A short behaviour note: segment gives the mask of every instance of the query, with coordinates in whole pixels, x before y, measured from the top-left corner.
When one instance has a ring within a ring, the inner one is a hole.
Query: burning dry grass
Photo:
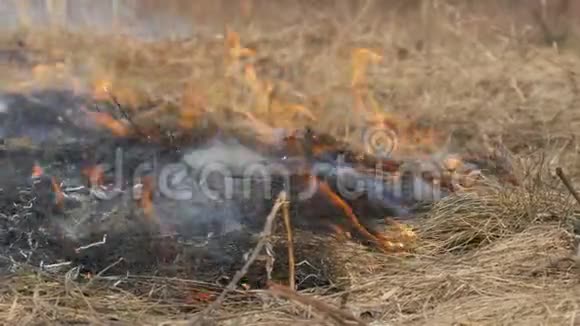
[[[91,35],[30,33],[18,38],[30,49],[30,70],[7,68],[11,80],[1,80],[3,87],[21,90],[44,83],[92,92],[99,99],[113,94],[125,107],[147,107],[147,112],[133,112],[135,121],[149,122],[172,114],[179,128],[195,128],[200,108],[225,120],[226,125],[270,138],[274,127],[314,125],[335,135],[346,136],[368,109],[363,123],[376,122],[376,107],[386,108],[382,121],[400,128],[404,150],[430,152],[463,150],[475,153],[497,150],[497,146],[484,142],[489,138],[499,139],[500,146],[520,152],[557,150],[553,160],[541,167],[542,172],[563,164],[575,175],[575,127],[580,119],[574,109],[578,102],[577,72],[580,66],[574,47],[560,52],[532,42],[523,29],[502,33],[495,31],[509,29],[493,19],[462,12],[450,5],[439,7],[424,29],[426,40],[402,29],[408,17],[388,19],[388,23],[362,24],[359,19],[343,26],[332,19],[311,19],[281,31],[262,31],[251,26],[223,35],[197,36],[185,41],[146,43],[129,38]],[[300,295],[346,308],[358,318],[386,325],[453,324],[573,324],[577,318],[580,290],[574,240],[569,227],[571,208],[567,193],[546,176],[519,178],[516,186],[501,181],[486,181],[473,189],[463,190],[434,205],[416,227],[415,252],[385,255],[348,241],[297,232],[294,237],[296,264],[314,264],[316,272],[330,279],[335,288],[319,287],[302,291]],[[89,283],[69,272],[66,277],[28,270],[5,278],[0,296],[0,318],[14,324],[59,323],[179,324],[207,306],[223,288],[190,280],[98,275]],[[222,324],[282,325],[320,321],[331,312],[297,297],[278,298],[265,290],[239,290],[228,296],[213,319]],[[443,134],[456,133],[446,149],[422,133],[413,133],[421,117]],[[286,279],[286,243],[280,239],[274,273],[276,281]],[[114,120],[107,124],[123,136],[129,124]],[[374,61],[365,66],[364,52]],[[483,175],[497,173],[497,165]],[[364,83],[368,89],[351,87]],[[240,119],[229,122],[232,113]],[[523,168],[510,166],[520,174]]]
[[[532,44],[491,31],[481,32],[482,24],[471,14],[462,12],[466,22],[461,31],[446,18],[439,18],[432,27],[441,32],[430,43],[429,51],[414,47],[413,41],[417,36],[399,28],[397,17],[392,17],[392,26],[370,25],[370,31],[344,30],[327,20],[305,22],[291,26],[282,33],[246,27],[197,36],[185,41],[143,42],[129,37],[67,33],[52,35],[37,31],[10,39],[11,43],[23,42],[30,53],[30,72],[20,69],[16,76],[7,72],[8,80],[2,83],[5,88],[21,90],[49,85],[76,89],[80,92],[90,91],[96,99],[107,99],[112,95],[127,108],[133,121],[144,130],[159,132],[159,124],[168,131],[200,128],[200,116],[210,114],[226,128],[251,133],[255,137],[271,141],[276,128],[299,128],[307,125],[360,145],[360,127],[388,126],[397,130],[399,154],[406,155],[463,150],[472,147],[479,151],[482,135],[500,136],[510,149],[525,150],[528,144],[543,145],[547,135],[555,140],[569,138],[578,120],[571,109],[578,101],[578,62],[574,48],[559,53],[553,49]],[[113,120],[101,113],[98,120],[117,134],[127,135],[127,122]],[[494,28],[503,29],[502,23],[485,18]],[[445,147],[444,142],[448,134],[455,134],[453,141]],[[531,132],[525,127],[533,124],[543,132]],[[479,34],[491,40],[473,38]],[[448,8],[437,14],[445,15]],[[470,137],[475,141],[465,144]]]
[[[574,297],[579,289],[577,283],[577,258],[573,256],[575,244],[568,223],[570,218],[567,198],[556,196],[547,188],[537,187],[533,190],[522,188],[498,188],[491,193],[472,191],[455,195],[439,204],[428,214],[433,220],[427,219],[418,226],[419,241],[417,253],[410,256],[386,256],[370,253],[360,247],[339,245],[332,251],[334,261],[345,268],[340,278],[348,284],[345,292],[319,297],[340,304],[340,297],[347,301],[346,306],[358,316],[365,316],[391,324],[532,324],[536,323],[559,324],[573,321],[578,310],[578,301]],[[348,292],[348,300],[343,297]]]
[[[284,292],[265,290],[237,290],[228,295],[219,310],[210,318],[220,324],[279,325],[308,321],[323,324],[349,324],[348,319],[387,325],[454,324],[556,324],[573,323],[579,310],[578,257],[574,255],[576,244],[570,227],[573,217],[569,209],[569,198],[547,186],[535,183],[535,187],[487,185],[453,195],[436,205],[416,228],[418,240],[415,252],[388,254],[370,251],[367,247],[335,238],[297,232],[294,239],[297,264],[312,264],[318,267],[317,272],[331,278],[333,286],[313,287],[287,297]],[[183,324],[217,297],[222,290],[218,286],[187,280],[149,277],[99,275],[88,281],[70,271],[66,276],[24,272],[4,279],[5,287],[0,297],[4,319],[21,324],[35,323],[39,321],[159,324]],[[287,278],[286,238],[280,234],[279,246],[275,246],[276,262],[272,276],[278,282]],[[345,309],[352,318],[341,317],[333,310],[318,301]],[[253,263],[258,270],[266,268],[262,259]]]

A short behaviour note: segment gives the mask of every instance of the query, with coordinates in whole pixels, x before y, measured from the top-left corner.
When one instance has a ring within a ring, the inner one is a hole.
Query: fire
[[[64,204],[65,195],[61,188],[60,184],[57,181],[55,177],[51,177],[52,189],[55,196],[55,204],[60,208],[62,208]]]
[[[61,81],[66,79],[66,77],[69,77],[69,70],[68,72],[67,67],[64,63],[60,62],[52,65],[46,64],[39,64],[33,67],[32,70],[33,80],[43,85],[52,84],[56,81]]]
[[[363,235],[376,244],[380,246],[381,249],[387,250],[400,249],[405,246],[401,243],[395,243],[380,235],[375,236],[368,231],[359,221],[358,217],[354,213],[351,207],[331,189],[327,183],[319,180],[319,186],[321,191],[336,205],[341,208],[350,220],[351,224]]]
[[[369,49],[365,48],[357,48],[353,50],[352,57],[352,72],[351,87],[356,88],[365,84],[366,84],[366,75],[369,64],[376,64],[380,62],[383,58],[381,55]]]
[[[191,85],[188,85],[184,91],[179,112],[179,126],[183,129],[188,130],[194,128],[200,120],[200,118],[205,111],[205,100],[200,94],[198,90]]]
[[[131,132],[129,131],[131,130],[127,124],[121,121],[116,119],[107,113],[101,112],[89,112],[89,114],[94,120],[98,124],[110,130],[115,136],[124,137],[128,136]]]
[[[204,291],[199,291],[195,290],[188,294],[186,301],[189,304],[194,304],[202,302],[205,303],[211,302],[214,298],[215,300],[215,295]]]
[[[271,102],[271,107],[270,112],[274,117],[278,117],[286,115],[287,117],[286,121],[290,121],[292,127],[294,119],[300,116],[305,118],[313,122],[317,121],[316,117],[306,106],[299,104],[285,103],[275,98]],[[280,119],[279,121],[283,122],[285,119]]]
[[[229,57],[234,60],[238,60],[245,57],[250,57],[255,56],[256,52],[251,49],[242,47],[239,34],[233,31],[228,27],[226,33],[227,33],[226,38],[226,47],[229,51]]]
[[[275,129],[269,125],[259,119],[249,112],[239,112],[243,117],[250,125],[254,134],[255,134],[256,138],[266,144],[275,144]]]
[[[91,167],[83,169],[83,173],[89,180],[89,184],[91,187],[95,187],[103,185],[104,173],[104,172],[101,166],[97,165]]]
[[[145,176],[142,181],[142,192],[140,200],[140,205],[143,210],[144,215],[149,218],[154,218],[153,195],[154,187],[152,177],[150,176]]]
[[[44,171],[41,166],[37,163],[35,163],[32,169],[32,174],[30,175],[34,178],[38,178],[41,177],[44,173]]]
[[[365,127],[372,127],[373,129],[382,128],[386,131],[390,130],[396,135],[397,141],[397,148],[410,154],[434,150],[439,139],[439,133],[431,128],[419,127],[415,122],[416,120],[409,117],[404,118],[387,111],[380,105],[367,85],[367,73],[368,67],[372,64],[377,64],[381,62],[383,56],[372,50],[365,48],[358,48],[353,50],[352,55],[352,72],[351,85],[354,111],[363,115],[363,123]]]
[[[56,205],[60,208],[62,208],[64,204],[65,196],[64,192],[62,190],[60,185],[55,177],[51,177],[51,187],[55,198],[54,200]],[[32,173],[31,174],[32,178],[37,178],[41,177],[46,174],[45,173],[43,168],[36,162],[35,162],[32,169]]]
[[[257,111],[262,114],[268,113],[270,111],[272,95],[273,94],[274,86],[271,82],[258,79],[254,66],[250,64],[245,66],[244,73],[245,78],[246,82],[252,91],[256,101]]]
[[[443,145],[445,138],[443,133],[431,126],[422,126],[419,122],[421,117],[402,117],[389,112],[377,112],[368,115],[367,124],[375,130],[385,129],[382,135],[390,135],[395,138],[394,154],[418,156],[416,154],[423,154],[427,155],[436,152]],[[449,161],[449,164],[460,164],[456,161]],[[375,133],[380,136],[382,133]]]
[[[262,91],[265,87],[258,78],[254,66],[251,64],[247,64],[244,68],[244,74],[246,81],[250,87],[251,87],[254,92],[258,92]]]
[[[364,97],[361,91],[357,90],[353,90],[354,106],[355,113],[356,112],[364,112],[366,111],[366,107]]]
[[[293,126],[294,124],[293,120],[298,116],[304,117],[311,121],[317,121],[316,117],[310,109],[303,105],[294,103],[288,103],[275,96],[275,89],[276,87],[273,82],[259,79],[253,65],[247,64],[245,67],[244,73],[245,81],[252,91],[256,102],[256,109],[261,114],[267,114],[266,119],[271,120],[270,118],[275,117],[275,122],[281,127],[286,121],[289,126]]]
[[[92,95],[95,100],[110,100],[111,93],[112,87],[112,83],[111,79],[107,78],[97,80],[94,84],[93,87]]]
[[[447,157],[443,162],[444,167],[449,171],[456,171],[463,166],[463,162],[462,161],[459,157],[455,156],[449,156],[451,157]]]
[[[130,110],[135,110],[142,106],[149,99],[147,92],[137,84],[117,78],[116,79],[114,74],[110,72],[96,72],[96,77],[91,80],[90,87],[91,95],[93,100],[100,101],[111,101],[113,98],[124,107]]]
[[[226,70],[226,76],[230,76],[236,68],[237,70],[241,59],[255,56],[256,52],[248,48],[242,47],[240,39],[239,34],[233,31],[228,27],[226,29],[225,47],[227,51],[225,60]]]
[[[393,246],[403,248],[409,248],[413,247],[416,243],[417,235],[410,226],[394,221],[387,221],[389,225],[385,228],[385,235],[389,238],[394,240]]]

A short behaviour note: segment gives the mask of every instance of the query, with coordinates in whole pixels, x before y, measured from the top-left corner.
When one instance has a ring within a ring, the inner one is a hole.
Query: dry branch
[[[295,280],[295,261],[293,241],[293,236],[291,223],[289,211],[289,202],[283,206],[283,214],[285,226],[287,234],[287,247],[288,253],[289,275],[289,287],[294,290],[296,289]]]
[[[239,281],[245,276],[253,263],[258,257],[265,245],[268,238],[272,234],[273,223],[278,212],[282,206],[286,204],[286,193],[281,191],[271,211],[266,220],[264,228],[261,234],[260,240],[253,250],[245,264],[234,276],[230,282],[217,299],[204,310],[189,321],[188,325],[197,325],[203,321],[205,317],[206,317],[223,303],[228,293],[234,290]]]
[[[341,325],[347,325],[351,322],[354,322],[358,325],[365,326],[366,323],[349,313],[331,306],[321,301],[306,297],[299,294],[291,289],[274,283],[270,283],[269,288],[269,292],[276,296],[280,296],[290,300],[298,302],[305,305],[313,307],[321,312],[325,313],[338,323]]]

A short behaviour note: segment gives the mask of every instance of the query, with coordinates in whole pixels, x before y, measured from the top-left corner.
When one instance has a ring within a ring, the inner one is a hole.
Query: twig
[[[269,282],[272,278],[272,273],[274,268],[275,256],[275,255],[272,244],[270,241],[266,241],[264,248],[266,257],[265,267],[266,271],[267,281]],[[275,234],[275,231],[271,232]]]
[[[203,321],[203,319],[221,305],[229,292],[233,291],[239,282],[247,273],[250,267],[257,258],[265,245],[268,237],[271,235],[274,220],[279,210],[286,202],[286,194],[283,190],[279,195],[276,202],[266,220],[264,228],[261,234],[260,240],[251,253],[245,264],[234,276],[230,282],[217,299],[205,309],[198,314],[187,323],[189,325],[196,325]]]
[[[565,186],[575,199],[576,200],[579,205],[580,203],[580,197],[578,193],[577,193],[569,179],[564,173],[561,167],[557,167],[556,169],[556,173],[557,175],[561,180]]]
[[[117,99],[115,95],[110,92],[107,92],[119,112],[128,122],[132,123],[131,119],[127,112],[125,111],[120,103]]]
[[[134,131],[139,135],[145,138],[145,139],[149,139],[146,133],[142,132],[142,131],[139,127],[133,120],[127,112],[122,106],[118,100],[115,95],[110,92],[108,92],[108,94],[115,105],[120,114],[126,119],[133,128]]]
[[[521,102],[524,103],[527,101],[526,97],[521,89],[518,84],[518,82],[516,78],[512,77],[510,80],[510,86],[516,93],[520,99]]]
[[[92,243],[87,245],[76,248],[74,252],[79,253],[84,250],[94,247],[100,246],[106,244],[107,236],[107,234],[104,234],[102,240],[97,242]]]
[[[273,283],[269,283],[269,292],[274,295],[283,297],[287,299],[295,301],[305,305],[313,307],[318,310],[325,313],[338,323],[342,325],[348,325],[348,321],[352,321],[361,326],[367,326],[365,322],[343,310],[338,309],[323,302],[301,295],[294,291],[286,287]]]
[[[283,214],[284,222],[287,234],[287,243],[289,271],[289,286],[292,290],[296,290],[295,279],[295,260],[293,242],[293,236],[290,217],[289,210],[289,203],[286,203],[283,207]]]
[[[40,265],[40,269],[42,270],[46,270],[55,269],[62,267],[70,266],[73,263],[70,261],[68,261],[60,263],[48,264],[44,264],[44,261],[41,261]]]

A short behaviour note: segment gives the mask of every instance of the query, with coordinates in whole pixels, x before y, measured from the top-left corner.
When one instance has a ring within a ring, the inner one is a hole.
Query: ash
[[[108,274],[139,274],[195,277],[200,280],[214,282],[240,268],[248,251],[253,248],[277,193],[286,189],[294,202],[292,219],[295,226],[313,232],[331,232],[329,225],[349,225],[343,212],[317,192],[303,201],[297,197],[309,187],[308,178],[300,173],[300,168],[312,163],[312,158],[299,157],[290,158],[284,153],[260,150],[231,136],[214,134],[187,146],[166,146],[141,140],[117,138],[95,127],[90,121],[86,108],[111,105],[106,103],[95,103],[67,92],[44,91],[29,95],[3,93],[0,97],[0,136],[4,141],[0,152],[2,188],[0,192],[0,273],[13,272],[24,266],[34,266],[51,272],[65,271],[75,267],[94,274],[106,269]],[[362,222],[371,229],[379,225],[382,218],[410,214],[401,199],[393,196],[386,198],[355,199],[348,203],[365,218]],[[95,167],[103,171],[100,185],[89,184],[82,172]],[[248,176],[244,173],[250,167],[282,167],[285,172],[265,169],[269,174]],[[326,179],[336,178],[335,169],[325,174]],[[37,175],[30,174],[36,166],[43,171]],[[154,188],[148,187],[147,180],[153,180]],[[336,162],[323,158],[332,166]]]

